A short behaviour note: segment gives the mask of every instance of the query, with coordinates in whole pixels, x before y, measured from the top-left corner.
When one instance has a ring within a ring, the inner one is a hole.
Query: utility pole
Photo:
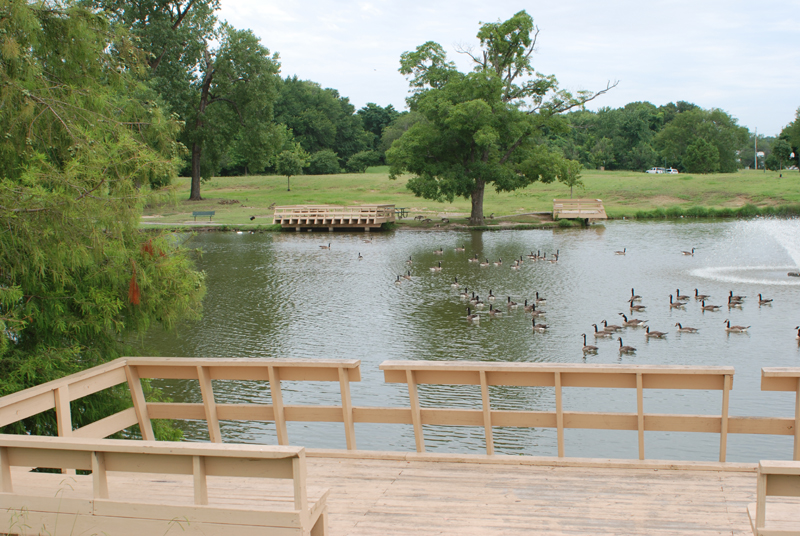
[[[756,170],[758,169],[757,160],[757,127],[755,128],[754,143],[754,169]]]

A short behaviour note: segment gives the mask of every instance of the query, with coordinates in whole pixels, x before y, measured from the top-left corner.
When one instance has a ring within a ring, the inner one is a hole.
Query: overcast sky
[[[469,68],[466,58],[456,52],[457,46],[478,46],[475,37],[480,23],[504,20],[525,8],[541,31],[533,64],[538,72],[556,75],[562,89],[603,89],[608,81],[619,80],[619,86],[587,107],[619,107],[634,101],[647,101],[659,105],[680,100],[692,102],[704,108],[721,108],[738,119],[739,124],[766,135],[775,135],[794,118],[800,103],[800,0],[748,2],[733,0],[562,0],[556,1],[416,0],[396,1],[306,0],[290,1],[264,0],[221,0],[220,18],[239,28],[250,28],[272,52],[280,52],[283,76],[293,75],[336,89],[359,109],[369,102],[404,110],[409,83],[398,71],[400,55],[430,40],[440,43],[463,71]]]

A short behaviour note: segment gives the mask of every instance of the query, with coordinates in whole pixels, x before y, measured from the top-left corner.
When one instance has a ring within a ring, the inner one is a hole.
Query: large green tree
[[[597,92],[580,92],[575,96],[558,88],[557,78],[536,73],[530,62],[538,33],[532,19],[524,10],[506,21],[483,24],[477,34],[481,51],[461,50],[473,60],[474,70],[469,73],[459,72],[438,43],[428,42],[402,55],[400,72],[409,76],[413,94],[408,99],[409,108],[424,117],[392,144],[387,154],[392,179],[404,172],[413,173],[407,187],[417,195],[428,199],[452,201],[458,195],[472,200],[470,222],[474,225],[483,224],[483,201],[486,184],[492,184],[497,191],[513,191],[538,181],[549,182],[556,179],[563,168],[563,158],[552,153],[544,144],[544,132],[567,127],[559,114],[593,99],[610,88]]]
[[[158,96],[136,77],[145,72],[144,59],[124,33],[115,32],[104,16],[71,4],[8,0],[0,4],[0,103],[0,127],[5,135],[0,148],[0,328],[0,396],[117,358],[126,348],[125,341],[153,325],[174,326],[177,321],[198,315],[204,288],[202,274],[194,270],[190,255],[168,235],[144,233],[138,229],[143,204],[154,195],[149,186],[170,181],[180,164],[181,146],[175,140],[179,127],[158,105]],[[125,403],[119,392],[101,393],[74,403],[73,420],[78,427]],[[54,433],[53,419],[47,415],[25,422],[26,432]]]
[[[792,152],[794,155],[793,161],[795,166],[800,166],[800,106],[796,112],[795,120],[783,129],[779,137],[785,140],[790,144]]]

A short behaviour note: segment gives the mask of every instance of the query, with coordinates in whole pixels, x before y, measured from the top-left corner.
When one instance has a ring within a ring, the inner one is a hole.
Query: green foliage
[[[375,151],[362,151],[350,157],[347,162],[347,171],[351,173],[365,173],[368,167],[378,165],[380,162],[380,154]]]
[[[701,138],[697,138],[692,143],[687,146],[683,159],[683,164],[687,171],[693,173],[713,173],[719,171],[720,165],[720,156],[717,147]]]
[[[0,155],[0,265],[0,396],[35,385],[114,359],[127,350],[124,341],[154,325],[171,327],[181,320],[198,316],[204,290],[203,275],[194,270],[189,253],[168,235],[145,235],[137,229],[144,202],[157,199],[149,184],[170,182],[180,164],[181,146],[174,140],[180,125],[166,117],[157,104],[158,98],[135,76],[143,71],[139,54],[123,31],[115,31],[103,16],[69,3],[54,5],[11,0],[0,5],[0,33],[4,36],[0,54],[0,100],[3,104],[0,125],[6,134]],[[116,389],[74,403],[73,422],[81,427],[102,409],[114,411],[127,403]],[[53,433],[52,415],[25,421],[26,432]]]
[[[295,144],[294,146],[281,152],[277,157],[276,164],[276,168],[279,174],[287,177],[287,179],[293,176],[300,175],[305,167],[309,166],[309,155],[302,148],[299,144]]]
[[[374,103],[369,103],[364,107],[359,109],[357,113],[362,120],[363,127],[367,132],[373,134],[370,146],[372,150],[380,150],[380,157],[383,162],[383,150],[380,149],[383,132],[385,128],[398,118],[400,114],[394,108],[391,104],[383,108]]]
[[[793,161],[795,166],[800,166],[800,107],[798,107],[794,121],[785,127],[782,131],[779,137],[788,142],[794,155]]]
[[[339,161],[338,157],[334,151],[330,149],[325,149],[312,154],[310,157],[308,170],[309,174],[315,175],[336,174],[340,172]]]
[[[558,88],[555,77],[536,74],[530,62],[537,32],[532,19],[524,10],[504,22],[482,24],[478,36],[483,51],[478,56],[464,50],[473,59],[474,71],[469,73],[459,72],[438,43],[429,42],[401,55],[401,73],[409,77],[413,93],[407,101],[411,110],[423,117],[392,143],[386,155],[390,168],[390,178],[395,178],[405,171],[414,174],[406,185],[415,195],[429,199],[452,202],[456,196],[472,199],[471,225],[483,225],[483,199],[486,184],[492,184],[496,191],[513,191],[538,181],[550,182],[561,175],[563,156],[542,146],[544,130],[556,132],[566,129],[566,124],[557,114],[586,102],[601,93],[580,92],[576,97]]]
[[[774,156],[778,163],[778,168],[773,167],[769,169],[782,169],[786,163],[790,161],[792,152],[792,147],[788,140],[784,139],[777,139],[772,144],[772,156]]]

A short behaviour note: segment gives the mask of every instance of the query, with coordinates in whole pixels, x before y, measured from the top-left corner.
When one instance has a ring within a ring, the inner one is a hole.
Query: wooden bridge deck
[[[752,535],[745,507],[755,498],[756,476],[752,465],[721,464],[713,471],[714,464],[681,464],[677,470],[658,462],[637,463],[570,460],[567,466],[546,465],[546,459],[514,458],[503,463],[470,463],[470,457],[387,453],[384,457],[362,452],[362,456],[308,452],[308,490],[331,488],[328,500],[328,527],[330,536],[431,534],[454,535],[523,535],[544,534],[595,535],[599,534],[698,535]],[[191,476],[123,473],[108,480],[112,499],[116,486],[127,479],[126,496],[117,500],[138,500],[129,493],[134,488],[150,502],[161,492],[173,502],[183,494],[187,505],[191,504]],[[239,479],[226,484],[225,479],[216,476],[210,500],[235,508],[256,502],[275,492],[264,479]],[[74,493],[86,493],[91,487],[91,476],[36,474],[24,479],[15,474],[19,492],[35,493],[37,488],[53,489],[53,482],[61,482],[65,500]],[[68,514],[58,524],[69,528]]]

